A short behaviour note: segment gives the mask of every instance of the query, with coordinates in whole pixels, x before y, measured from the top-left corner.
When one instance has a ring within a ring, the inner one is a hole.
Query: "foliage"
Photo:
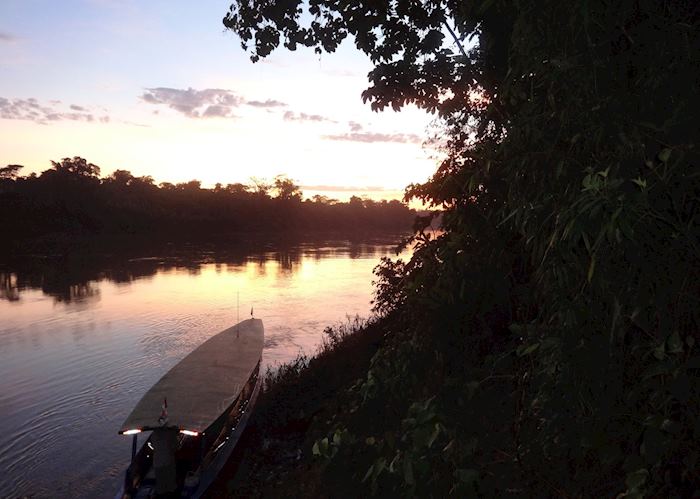
[[[378,230],[404,231],[409,229],[414,212],[400,201],[376,201],[359,199],[352,203],[302,200],[300,186],[281,174],[271,183],[263,179],[252,179],[252,185],[236,184],[218,185],[211,189],[203,188],[200,181],[194,180],[177,184],[163,183],[157,186],[151,176],[136,177],[126,170],[117,170],[104,178],[99,177],[100,168],[79,157],[51,163],[54,167],[38,175],[18,176],[19,165],[11,165],[0,170],[0,226],[16,240],[56,233],[119,234],[150,233],[205,235],[241,231],[294,231],[310,230],[355,232]]]
[[[442,234],[432,239],[418,225],[413,256],[407,263],[385,260],[377,270],[376,310],[395,321],[393,338],[375,356],[364,380],[349,391],[355,403],[349,414],[338,414],[317,446],[329,482],[343,492],[342,480],[361,482],[376,495],[691,497],[700,487],[698,309],[700,275],[697,214],[700,192],[696,123],[700,10],[696,2],[633,0],[618,2],[493,1],[309,2],[306,13],[300,1],[255,2],[239,0],[224,19],[256,60],[283,43],[289,50],[301,45],[332,52],[349,34],[375,65],[363,98],[376,110],[413,103],[442,117],[445,157],[428,183],[410,186],[406,194],[445,209]],[[460,42],[477,36],[478,44],[468,52],[449,47],[452,32]]]
[[[5,167],[0,168],[0,179],[13,179],[17,177],[19,172],[23,167],[23,165],[10,164]]]
[[[80,178],[98,178],[100,173],[100,168],[80,157],[75,157],[73,158],[65,158],[59,162],[51,161],[53,168],[53,172],[51,171],[47,172],[47,174],[56,173],[67,177]]]
[[[290,179],[283,175],[277,175],[274,179],[273,187],[276,193],[276,197],[280,199],[289,201],[300,200],[302,195],[301,188]]]

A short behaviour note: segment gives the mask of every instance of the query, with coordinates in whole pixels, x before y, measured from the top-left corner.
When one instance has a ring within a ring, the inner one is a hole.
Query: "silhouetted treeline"
[[[373,201],[353,196],[349,202],[339,202],[320,196],[302,201],[300,188],[285,176],[278,176],[270,183],[253,178],[252,185],[239,184],[217,185],[212,189],[202,188],[198,180],[178,184],[164,183],[156,185],[150,176],[135,177],[129,171],[120,170],[100,179],[100,168],[82,158],[75,157],[52,163],[52,167],[40,174],[20,175],[21,165],[10,165],[0,169],[0,227],[14,238],[26,238],[55,233],[102,234],[137,233],[193,233],[197,234],[239,231],[301,230],[338,231],[409,230],[416,213],[398,201]]]

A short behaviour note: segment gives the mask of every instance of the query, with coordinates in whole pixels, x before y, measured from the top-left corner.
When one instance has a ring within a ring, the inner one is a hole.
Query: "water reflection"
[[[290,360],[300,351],[311,353],[319,343],[324,327],[356,314],[367,316],[370,309],[372,270],[381,256],[390,255],[399,236],[367,241],[321,240],[296,242],[266,241],[226,244],[198,243],[91,252],[58,257],[38,256],[0,262],[0,419],[3,423],[0,448],[0,497],[104,497],[113,494],[129,456],[129,442],[116,434],[116,429],[143,393],[180,359],[215,333],[248,316],[251,306],[264,322],[266,337],[263,356],[265,366]]]
[[[264,277],[270,269],[269,262],[277,262],[275,269],[279,277],[292,275],[304,259],[321,260],[331,258],[378,258],[394,247],[400,235],[364,242],[336,239],[292,244],[283,242],[273,244],[249,242],[223,245],[192,243],[176,247],[169,245],[157,248],[158,256],[152,256],[153,249],[124,251],[120,253],[100,253],[64,255],[60,257],[36,256],[0,263],[0,300],[19,301],[24,291],[39,289],[46,295],[52,297],[56,303],[89,305],[100,300],[100,290],[93,284],[104,280],[121,284],[129,284],[136,280],[153,278],[157,273],[173,269],[184,270],[191,276],[200,275],[202,264],[215,263],[216,271],[228,270],[253,262],[257,264],[259,276]],[[1,269],[10,267],[12,272]]]
[[[19,288],[17,282],[17,275],[14,273],[6,273],[0,272],[0,299],[11,301],[15,301],[19,300]]]

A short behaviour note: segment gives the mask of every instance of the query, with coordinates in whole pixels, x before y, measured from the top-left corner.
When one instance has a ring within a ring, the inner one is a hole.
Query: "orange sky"
[[[79,155],[100,166],[104,175],[119,168],[154,177],[156,181],[180,182],[198,178],[206,187],[217,183],[248,182],[251,176],[271,178],[282,172],[304,187],[308,196],[320,192],[342,200],[354,194],[378,198],[397,198],[408,183],[425,181],[434,169],[435,161],[422,145],[431,116],[414,108],[373,114],[360,98],[371,63],[348,42],[336,53],[319,57],[310,51],[278,51],[261,63],[251,64],[232,33],[224,32],[221,20],[229,3],[216,0],[196,5],[192,2],[159,0],[146,3],[135,0],[67,0],[59,6],[47,0],[33,3],[9,0],[0,5],[0,145],[0,164],[24,164],[24,174],[49,168],[49,161]]]

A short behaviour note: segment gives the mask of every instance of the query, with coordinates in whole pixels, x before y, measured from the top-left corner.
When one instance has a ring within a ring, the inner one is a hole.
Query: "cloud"
[[[0,31],[0,42],[12,43],[17,41],[18,39],[17,37],[9,33]]]
[[[234,109],[244,105],[262,109],[270,109],[286,107],[287,103],[275,99],[257,100],[249,100],[227,89],[216,89],[212,88],[199,90],[191,88],[185,89],[180,89],[165,87],[158,87],[154,88],[147,88],[140,98],[145,102],[149,104],[165,106],[174,110],[190,118],[235,118]]]
[[[331,119],[320,115],[303,113],[304,112],[297,113],[290,111],[286,111],[283,116],[283,120],[289,121],[324,122],[337,123],[337,121]]]
[[[418,135],[414,134],[395,133],[391,134],[367,132],[352,132],[348,133],[333,135],[324,135],[323,138],[327,140],[346,141],[368,143],[421,143],[422,139]]]
[[[41,104],[36,98],[20,99],[11,99],[0,97],[0,119],[5,119],[26,120],[41,124],[46,124],[61,121],[72,121],[95,122],[107,123],[111,119],[106,115],[98,116],[87,108],[80,106],[72,105],[66,110],[60,107],[60,101],[51,101],[47,104]]]
[[[333,69],[329,70],[322,71],[327,74],[332,76],[345,77],[363,77],[364,75],[358,72],[346,70]]]
[[[363,126],[359,123],[353,121],[349,121],[348,124],[350,128],[351,132],[358,132],[362,130]]]
[[[224,118],[233,116],[230,107],[224,105],[214,104],[216,105],[211,105],[206,108],[203,113],[201,117],[222,117]]]
[[[268,99],[264,101],[251,100],[247,101],[246,104],[253,107],[264,108],[286,107],[287,105],[286,103],[272,99]]]
[[[326,185],[302,185],[301,188],[308,191],[337,192],[380,192],[385,191],[385,188],[381,186],[365,186],[361,187],[355,186],[348,186]]]
[[[140,98],[149,104],[158,105],[164,105],[190,118],[198,118],[221,117],[230,118],[235,117],[232,110],[246,101],[229,90],[223,89],[208,89],[196,90],[192,88],[184,89],[179,89],[163,87],[146,89]]]

